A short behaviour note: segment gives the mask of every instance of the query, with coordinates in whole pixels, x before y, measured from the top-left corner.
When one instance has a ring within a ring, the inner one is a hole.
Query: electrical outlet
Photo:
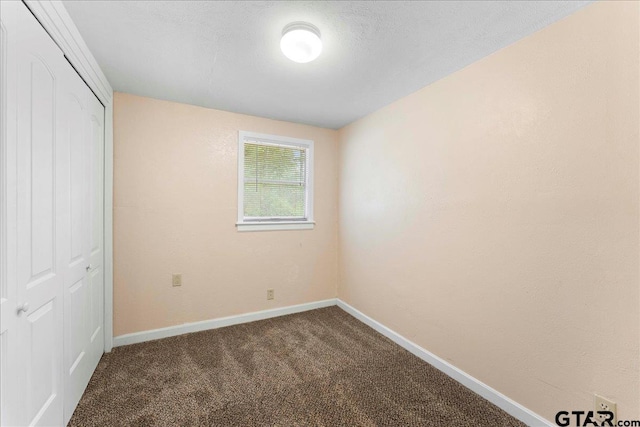
[[[182,285],[182,275],[180,274],[173,274],[172,279],[172,285],[173,287],[177,287]]]
[[[267,292],[267,300],[273,300],[274,298],[274,289],[268,289]]]
[[[596,394],[594,402],[595,402],[595,409],[596,421],[601,422],[607,420],[611,421],[611,425],[617,425],[617,415],[616,410],[617,406],[616,403],[610,400]],[[599,411],[608,411],[613,413],[613,419],[610,419],[607,414],[600,414]]]

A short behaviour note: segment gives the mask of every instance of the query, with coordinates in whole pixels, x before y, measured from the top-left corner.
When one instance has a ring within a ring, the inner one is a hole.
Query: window
[[[239,231],[252,231],[302,229],[312,229],[314,225],[313,218],[313,141],[277,136],[259,134],[241,131],[239,135],[238,180],[238,219],[237,226]]]

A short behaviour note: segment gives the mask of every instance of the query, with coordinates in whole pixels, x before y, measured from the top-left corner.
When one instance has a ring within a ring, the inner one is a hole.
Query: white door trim
[[[110,352],[113,346],[113,196],[113,89],[80,34],[61,1],[39,0],[23,0],[28,7],[61,50],[81,77],[105,107],[105,134],[104,143],[105,147],[104,164],[104,313],[104,335],[105,351]]]

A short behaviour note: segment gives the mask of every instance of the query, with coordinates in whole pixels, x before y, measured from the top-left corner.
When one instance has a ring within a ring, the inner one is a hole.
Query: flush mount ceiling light
[[[293,22],[284,27],[280,44],[281,49],[285,56],[295,62],[302,63],[306,63],[312,61],[318,57],[322,50],[322,43],[320,37],[320,33],[319,29],[311,24],[304,22]]]

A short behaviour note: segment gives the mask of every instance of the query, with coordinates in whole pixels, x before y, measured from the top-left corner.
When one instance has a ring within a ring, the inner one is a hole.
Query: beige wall
[[[339,298],[551,421],[558,410],[592,409],[592,393],[598,392],[618,401],[620,418],[640,419],[639,368],[639,106],[639,3],[601,3],[593,5],[374,113],[340,131],[340,269]]]
[[[329,130],[116,93],[114,105],[114,335],[118,335],[191,322],[336,297],[337,275],[337,132]],[[238,129],[315,140],[315,200],[314,213],[317,224],[315,230],[256,232],[237,232],[237,146]],[[183,273],[183,287],[171,287],[171,273]],[[274,301],[266,301],[266,288],[274,288],[276,297]]]

